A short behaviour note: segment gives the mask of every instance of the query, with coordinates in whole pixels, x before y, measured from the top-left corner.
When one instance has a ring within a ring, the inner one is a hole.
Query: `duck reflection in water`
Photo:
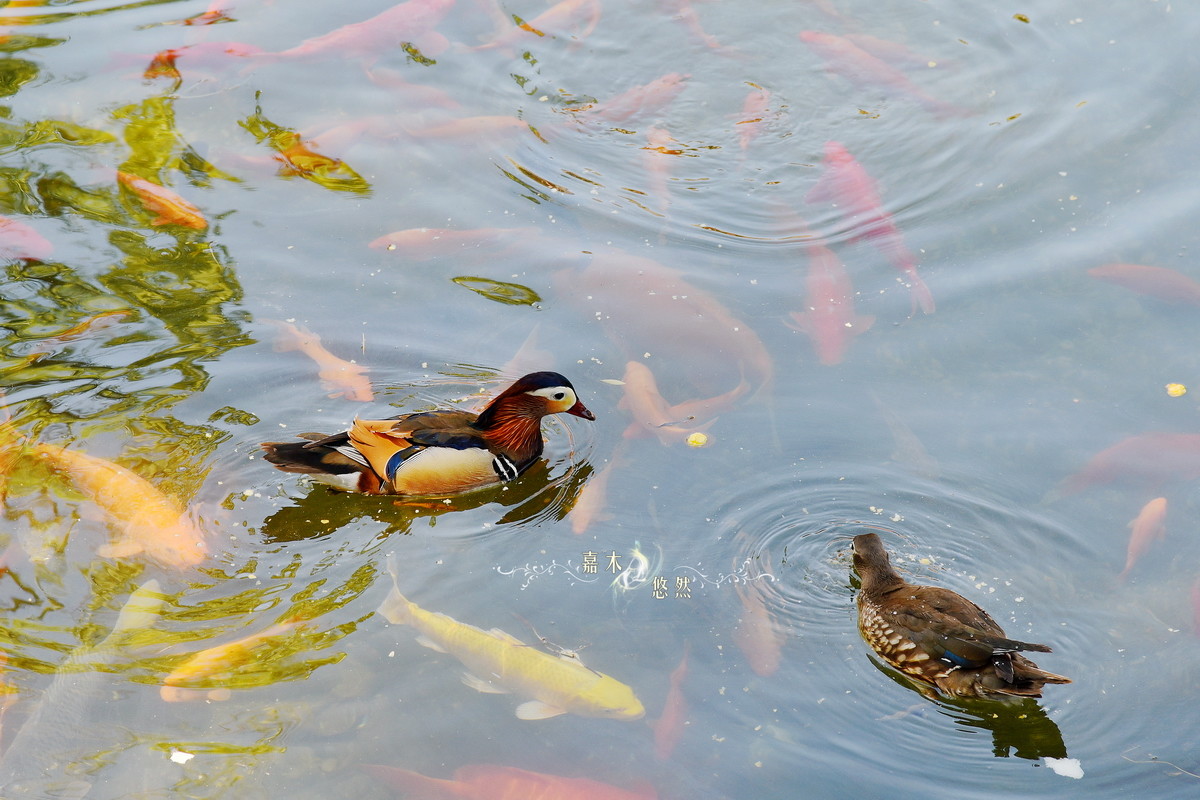
[[[545,520],[563,520],[572,509],[593,471],[592,466],[585,461],[575,462],[564,475],[553,474],[550,467],[543,459],[532,465],[516,482],[447,497],[430,496],[398,499],[394,496],[367,497],[318,486],[304,496],[291,498],[293,504],[282,507],[264,519],[260,531],[265,542],[282,542],[322,538],[360,519],[373,519],[388,526],[378,534],[383,537],[397,533],[410,533],[414,523],[452,512],[467,511],[493,505],[507,509],[495,524],[524,524]]]
[[[909,584],[893,568],[878,533],[862,533],[853,538],[853,564],[860,581],[857,601],[859,630],[867,642],[887,666],[875,664],[893,679],[910,685],[968,727],[989,728],[993,734],[995,755],[1006,756],[1012,748],[1020,758],[1063,758],[1067,754],[1059,730],[1035,701],[1046,683],[1071,683],[1070,679],[1043,670],[1018,651],[1050,652],[1050,646],[1009,639],[1001,628],[983,609],[949,589]]]
[[[952,698],[937,694],[916,683],[877,658],[871,657],[870,661],[878,670],[897,683],[920,692],[936,704],[940,713],[953,719],[959,728],[986,730],[991,731],[993,756],[1000,758],[1013,756],[1030,760],[1068,758],[1067,750],[1061,731],[1035,698],[1012,698],[999,702],[987,700]],[[927,706],[918,705],[881,718],[889,721],[922,714]]]

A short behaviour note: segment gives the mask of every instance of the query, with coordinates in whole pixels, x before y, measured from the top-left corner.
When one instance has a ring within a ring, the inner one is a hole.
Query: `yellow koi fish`
[[[173,670],[164,680],[164,684],[160,689],[160,697],[167,702],[175,702],[203,699],[222,701],[229,698],[232,694],[228,688],[206,689],[189,688],[199,683],[217,680],[232,673],[240,666],[251,662],[258,651],[268,647],[280,637],[296,629],[303,619],[293,617],[250,635],[194,653]]]
[[[586,667],[576,657],[557,657],[537,649],[498,629],[487,631],[455,620],[444,614],[426,611],[405,598],[395,584],[397,573],[394,559],[389,558],[388,567],[394,582],[392,591],[377,611],[391,623],[410,625],[419,632],[419,642],[436,650],[451,653],[470,670],[463,682],[479,691],[491,693],[513,693],[534,698],[517,706],[516,717],[529,720],[549,718],[563,713],[622,720],[638,720],[644,715],[645,709],[630,687],[609,676]],[[485,681],[476,675],[488,676]]]
[[[207,557],[207,547],[203,532],[187,518],[182,508],[148,481],[130,470],[107,460],[46,443],[31,446],[33,454],[46,460],[52,468],[66,476],[77,488],[100,506],[116,523],[117,536],[111,543],[98,549],[98,554],[110,559],[144,555],[166,566],[180,569],[198,565]]]

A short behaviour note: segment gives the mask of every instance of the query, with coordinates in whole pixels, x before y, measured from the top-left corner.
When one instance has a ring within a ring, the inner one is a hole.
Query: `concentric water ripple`
[[[1012,706],[926,700],[908,681],[880,663],[857,632],[849,539],[867,529],[881,534],[896,566],[911,582],[949,587],[983,606],[1016,638],[1048,643],[1056,650],[1036,659],[1042,667],[1086,682],[1087,653],[1103,635],[1086,602],[1087,588],[1077,586],[1071,575],[1078,559],[1100,557],[1051,511],[1004,500],[1002,484],[971,475],[922,478],[891,466],[843,465],[827,460],[818,468],[803,466],[762,486],[735,485],[716,498],[715,527],[736,552],[734,560],[773,578],[752,583],[782,638],[780,667],[776,673],[748,683],[741,703],[726,708],[737,724],[761,732],[748,746],[755,760],[800,769],[805,757],[791,746],[788,730],[798,724],[860,733],[833,739],[827,756],[850,772],[880,746],[907,752],[915,759],[933,750],[950,759],[969,759],[991,753],[1032,759],[1069,757],[1071,741],[1058,724],[1071,721],[1071,687],[1050,686],[1045,700]],[[977,787],[963,787],[986,796],[986,775]]]

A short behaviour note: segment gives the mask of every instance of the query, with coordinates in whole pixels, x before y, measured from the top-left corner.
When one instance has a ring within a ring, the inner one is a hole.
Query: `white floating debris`
[[[194,758],[194,754],[172,748],[170,756],[170,760],[175,763],[180,764],[185,764]]]
[[[1062,758],[1044,757],[1047,766],[1057,774],[1066,777],[1077,779],[1081,779],[1084,774],[1079,760],[1074,758]]]

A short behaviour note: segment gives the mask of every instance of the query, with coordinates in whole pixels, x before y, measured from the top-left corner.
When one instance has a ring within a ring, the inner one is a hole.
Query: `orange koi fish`
[[[263,54],[261,48],[236,42],[203,42],[164,50],[156,54],[143,74],[144,79],[163,77],[179,80],[182,76],[177,66],[178,59],[185,58],[190,65],[209,67],[214,67],[226,64],[230,58],[244,58]]]
[[[1158,497],[1147,502],[1136,517],[1129,524],[1131,534],[1128,545],[1126,565],[1117,578],[1121,583],[1125,580],[1135,564],[1148,549],[1154,540],[1162,540],[1165,536],[1165,521],[1167,509],[1167,500],[1163,497]]]
[[[385,784],[422,800],[657,800],[657,793],[649,787],[636,791],[629,791],[607,784],[583,778],[573,778],[529,771],[512,767],[493,765],[473,765],[461,767],[455,772],[453,780],[434,779],[405,769],[380,765],[363,765],[363,769]]]
[[[312,359],[319,367],[319,377],[323,387],[330,392],[330,397],[340,397],[359,402],[369,402],[374,399],[371,384],[366,375],[367,368],[339,358],[325,348],[316,334],[286,322],[276,321],[275,325],[280,329],[281,335],[276,344],[276,350],[282,352],[298,350]]]
[[[690,642],[685,644],[684,652],[678,664],[669,677],[669,686],[662,713],[654,726],[655,754],[657,759],[664,760],[670,757],[682,736],[689,714],[689,707],[681,687],[687,675]]]
[[[277,57],[311,57],[370,58],[394,49],[400,42],[410,42],[421,48],[422,39],[439,24],[454,4],[454,0],[407,0],[363,22],[345,25],[329,33],[309,39],[294,47],[276,54]]]
[[[842,219],[853,227],[855,240],[870,240],[904,276],[913,298],[914,310],[918,304],[924,313],[929,314],[935,311],[934,300],[928,288],[917,273],[916,260],[905,244],[901,233],[890,214],[884,210],[875,182],[867,172],[838,141],[826,142],[822,173],[817,183],[805,198],[808,203],[829,203],[836,207]]]
[[[1146,295],[1168,303],[1200,305],[1200,283],[1172,269],[1154,266],[1123,263],[1111,263],[1087,270],[1088,274],[1095,278],[1113,283],[1140,294]]]
[[[273,159],[281,164],[277,174],[284,176],[293,176],[308,177],[329,175],[333,176],[347,172],[358,177],[354,172],[339,159],[312,150],[307,142],[296,132],[289,136],[280,137],[279,146]]]
[[[117,178],[120,183],[134,193],[146,210],[158,215],[151,221],[151,225],[160,225],[175,224],[199,230],[207,228],[208,223],[200,210],[173,191],[144,179],[122,171],[117,171]]]
[[[597,26],[601,13],[601,7],[598,0],[563,0],[532,19],[513,26],[497,36],[490,42],[476,49],[486,49],[512,46],[523,40],[527,34],[539,37],[558,31],[567,31],[586,20],[583,30],[572,38],[583,39],[589,36]]]
[[[303,620],[297,616],[275,624],[263,630],[230,642],[205,649],[192,654],[173,670],[164,680],[164,684],[160,689],[160,697],[167,702],[176,702],[205,699],[212,700],[227,700],[231,694],[228,688],[207,690],[195,688],[196,684],[217,681],[230,675],[240,667],[252,662],[256,656],[256,651],[268,648],[274,640],[296,629]]]
[[[207,549],[204,533],[185,516],[182,508],[148,481],[126,468],[109,461],[46,443],[32,445],[31,453],[46,460],[54,470],[63,474],[82,492],[106,512],[116,525],[116,539],[96,551],[109,559],[143,555],[166,566],[181,569],[198,565],[205,560]]]
[[[801,32],[799,36],[825,63],[830,70],[842,76],[856,86],[863,88],[881,88],[910,97],[922,106],[940,117],[962,115],[959,111],[949,104],[931,96],[915,84],[899,70],[867,52],[845,38],[830,34],[810,30]]]
[[[656,114],[666,108],[683,89],[690,75],[678,73],[668,73],[647,84],[634,87],[605,101],[571,110],[592,118],[615,123],[624,122],[637,117],[645,117]]]
[[[1187,482],[1200,478],[1200,434],[1183,434],[1156,432],[1129,437],[1094,455],[1081,470],[1063,481],[1061,485],[1046,498],[1050,500],[1076,493],[1092,485],[1109,483],[1119,480],[1145,487],[1156,488],[1168,482]]]
[[[806,311],[792,313],[790,327],[807,335],[821,364],[833,365],[841,362],[853,337],[867,331],[874,322],[874,316],[857,316],[854,307],[854,292],[849,276],[841,262],[831,250],[819,244],[809,244],[809,270],[807,278]]]
[[[0,260],[32,260],[43,261],[49,258],[53,251],[53,245],[30,226],[24,222],[0,215]]]
[[[371,241],[368,246],[372,248],[393,251],[413,260],[426,260],[465,249],[491,247],[500,244],[525,239],[536,234],[536,228],[485,228],[470,230],[431,228],[414,228],[394,232]]]
[[[653,372],[643,362],[629,361],[623,377],[625,393],[618,407],[630,412],[634,419],[623,435],[628,438],[654,434],[664,446],[684,440],[693,433],[709,426],[682,425],[680,420],[671,418],[670,407],[659,391]]]
[[[739,127],[739,140],[742,151],[746,151],[752,141],[759,135],[770,103],[771,93],[766,89],[755,84],[748,84],[752,87],[744,100],[740,120],[736,123]]]
[[[91,316],[59,333],[42,340],[36,350],[31,351],[28,355],[38,358],[54,352],[57,347],[75,340],[85,335],[98,332],[133,313],[128,309],[110,309]]]
[[[735,584],[735,589],[741,603],[743,612],[733,632],[734,641],[745,657],[751,668],[757,675],[765,677],[775,673],[781,664],[782,634],[778,631],[761,593],[754,585]]]

